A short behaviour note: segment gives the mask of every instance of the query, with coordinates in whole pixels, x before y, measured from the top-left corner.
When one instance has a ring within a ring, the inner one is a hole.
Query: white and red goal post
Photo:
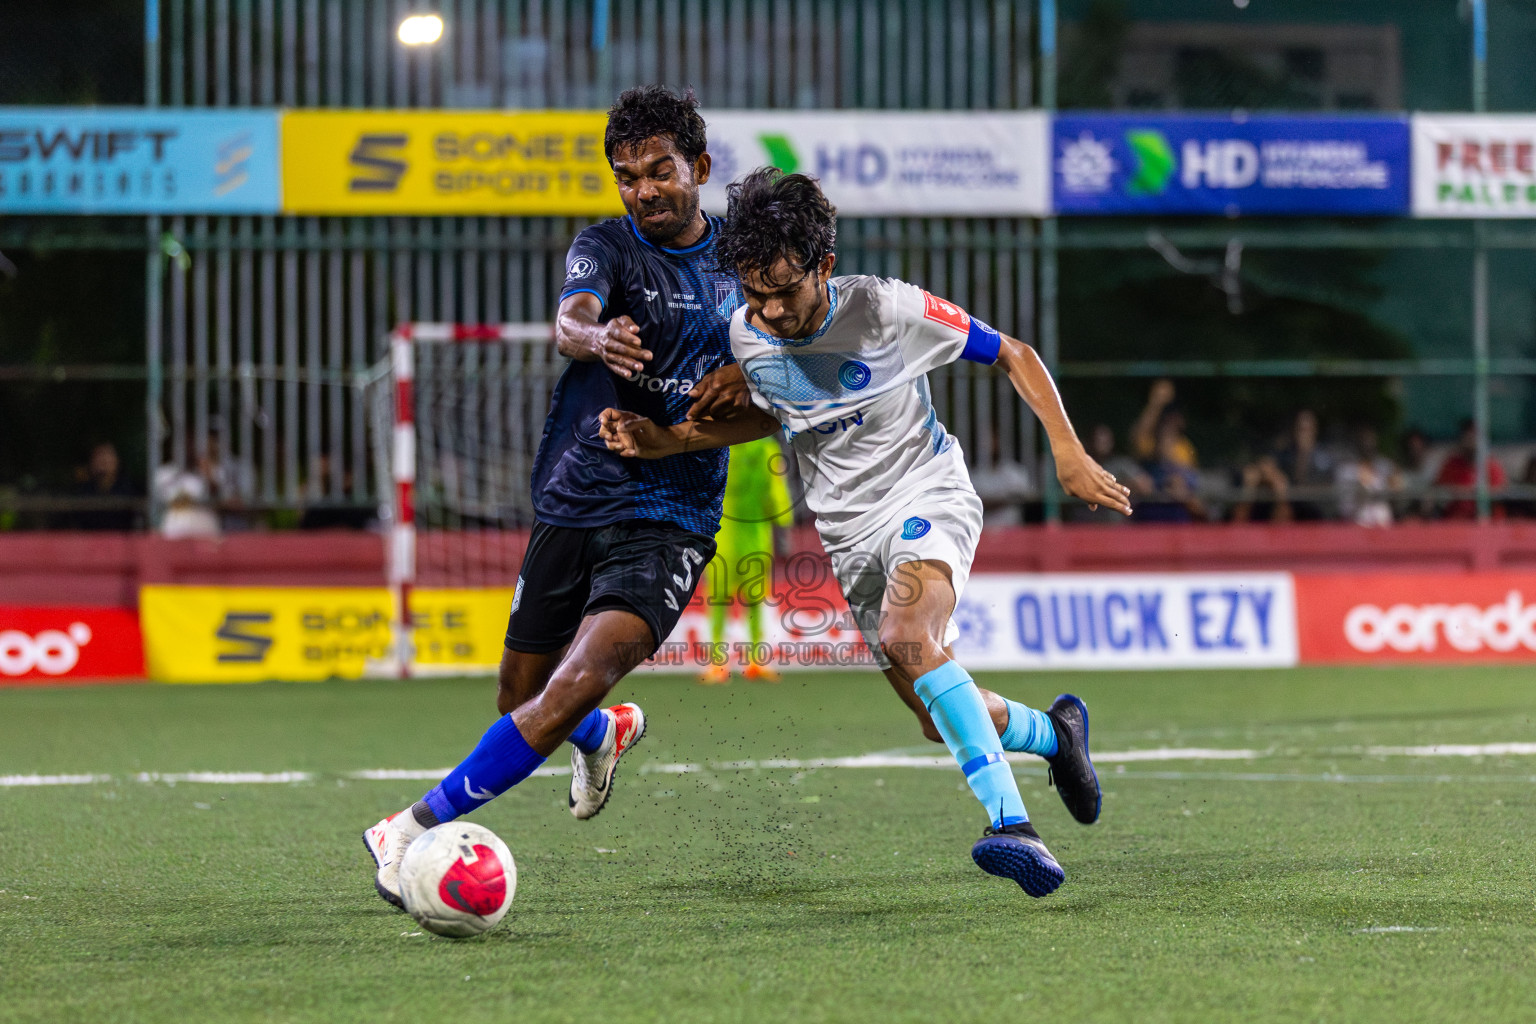
[[[388,523],[387,576],[396,604],[395,662],[400,674],[477,668],[438,648],[446,641],[431,639],[432,651],[424,651],[412,617],[413,590],[419,586],[468,591],[513,587],[532,513],[529,479],[554,383],[565,361],[555,353],[551,323],[484,324],[413,322],[400,324],[388,336],[388,356],[369,377],[376,463],[383,518]]]

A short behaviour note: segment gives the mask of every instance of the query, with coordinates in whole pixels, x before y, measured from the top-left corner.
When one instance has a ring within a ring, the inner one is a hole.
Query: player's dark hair
[[[774,166],[754,170],[744,178],[728,186],[728,206],[726,220],[716,237],[715,250],[720,270],[739,277],[748,270],[766,274],[782,258],[802,273],[807,273],[834,250],[836,238],[836,210],[822,192],[816,179],[802,173],[786,174]]]
[[[663,86],[652,85],[628,89],[621,93],[609,111],[604,143],[606,157],[611,165],[617,149],[641,145],[651,138],[663,137],[670,139],[680,154],[691,163],[706,151],[706,125],[698,111],[698,102],[691,88],[680,95]]]

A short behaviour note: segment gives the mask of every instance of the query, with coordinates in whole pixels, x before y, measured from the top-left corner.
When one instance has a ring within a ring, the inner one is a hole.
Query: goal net
[[[382,488],[381,518],[388,526],[388,579],[397,596],[396,668],[403,674],[492,672],[500,656],[500,642],[533,516],[529,479],[553,388],[565,361],[556,352],[549,323],[464,324],[407,322],[388,335],[388,356],[371,371],[367,384],[377,476]]]

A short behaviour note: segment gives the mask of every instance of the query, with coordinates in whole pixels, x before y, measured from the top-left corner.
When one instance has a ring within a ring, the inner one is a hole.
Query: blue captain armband
[[[977,318],[971,315],[967,342],[959,358],[988,365],[996,363],[1000,353],[1001,337],[999,332]]]

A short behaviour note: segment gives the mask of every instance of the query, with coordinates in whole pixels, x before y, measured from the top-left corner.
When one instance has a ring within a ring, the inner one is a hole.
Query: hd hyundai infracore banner
[[[1140,115],[1119,113],[1055,117],[1050,157],[1055,212],[1064,214],[1351,215],[1402,216],[1409,211],[1410,139],[1407,118],[1367,117],[1352,118],[1280,116]]]

